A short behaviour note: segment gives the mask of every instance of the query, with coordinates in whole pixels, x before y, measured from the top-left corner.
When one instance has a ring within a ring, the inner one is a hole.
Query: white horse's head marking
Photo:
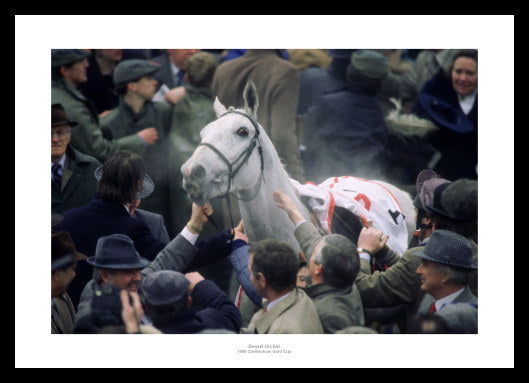
[[[184,177],[184,188],[194,202],[201,204],[214,197],[233,191],[232,186],[235,176],[241,176],[238,185],[239,189],[251,188],[256,183],[258,175],[244,170],[246,164],[250,168],[254,168],[256,161],[260,161],[261,170],[263,164],[262,155],[259,142],[260,128],[256,120],[258,101],[255,85],[249,81],[244,92],[245,106],[241,109],[227,108],[216,98],[214,106],[218,119],[205,127],[201,132],[201,142],[189,160],[182,166],[181,170]],[[257,151],[260,155],[254,155]]]

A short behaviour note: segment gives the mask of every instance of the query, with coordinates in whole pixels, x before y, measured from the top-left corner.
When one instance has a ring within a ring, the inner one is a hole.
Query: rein
[[[255,132],[250,143],[242,153],[231,163],[222,152],[213,145],[209,143],[200,143],[196,146],[205,146],[213,150],[228,167],[228,188],[226,192],[222,193],[226,199],[232,227],[234,227],[232,215],[230,196],[231,194],[236,200],[250,201],[256,197],[260,189],[264,173],[264,162],[262,148],[259,142],[259,130],[257,122],[248,114],[235,110],[230,110],[223,114],[220,118],[221,118],[228,114],[233,113],[239,114],[248,118],[254,127]],[[260,157],[261,163],[259,181],[254,195],[246,199],[239,198],[231,193],[230,189],[235,176],[245,163],[246,163],[256,146],[257,146]],[[239,163],[235,168],[233,168],[239,161]]]

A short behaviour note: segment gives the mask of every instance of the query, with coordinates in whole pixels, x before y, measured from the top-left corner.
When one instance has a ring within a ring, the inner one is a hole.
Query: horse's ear
[[[259,103],[256,88],[252,81],[248,81],[248,82],[244,90],[243,96],[245,103],[244,108],[247,113],[251,115],[257,120],[257,110]]]
[[[214,110],[216,114],[217,118],[221,118],[219,117],[226,113],[227,109],[226,108],[220,101],[218,98],[219,97],[216,97],[214,103]]]

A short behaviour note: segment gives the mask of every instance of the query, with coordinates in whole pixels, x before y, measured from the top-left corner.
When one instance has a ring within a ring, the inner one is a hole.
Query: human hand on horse
[[[242,219],[239,224],[233,230],[234,240],[240,239],[248,243],[248,237],[245,235],[244,230],[244,225]]]
[[[358,238],[358,247],[365,249],[369,251],[373,254],[378,252],[383,249],[389,239],[389,235],[383,236],[383,232],[372,227],[364,227],[361,231]]]
[[[282,190],[278,191],[275,191],[271,194],[276,203],[278,207],[286,211],[289,217],[294,224],[297,224],[305,219],[301,213],[291,197]]]
[[[213,214],[213,209],[210,203],[208,202],[202,206],[195,203],[192,204],[192,212],[190,220],[187,225],[190,230],[196,234],[199,234],[202,230],[203,227],[208,220],[208,217]]]

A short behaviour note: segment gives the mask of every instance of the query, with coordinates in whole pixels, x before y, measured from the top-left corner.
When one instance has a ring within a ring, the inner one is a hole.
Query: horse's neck
[[[245,226],[245,232],[251,242],[255,242],[263,239],[270,238],[281,239],[290,243],[297,252],[299,249],[299,245],[294,235],[294,225],[285,211],[277,207],[276,203],[271,195],[273,191],[283,190],[295,201],[305,218],[309,219],[310,215],[307,209],[301,202],[297,196],[288,176],[279,163],[281,167],[278,172],[277,167],[270,169],[265,169],[259,191],[254,199],[247,201],[243,200],[245,195],[242,192],[238,194],[243,199],[239,201],[240,212]]]

